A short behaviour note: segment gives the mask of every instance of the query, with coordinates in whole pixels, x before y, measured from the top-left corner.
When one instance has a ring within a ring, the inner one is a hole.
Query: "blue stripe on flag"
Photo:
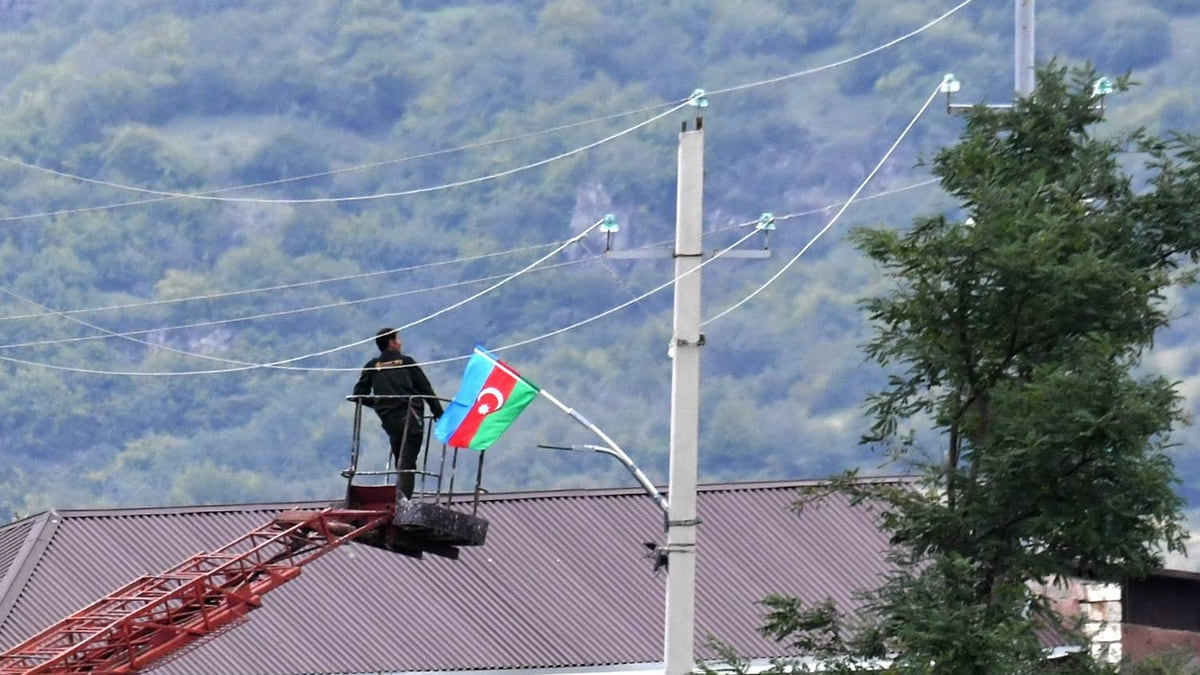
[[[494,368],[496,359],[490,352],[476,344],[473,354],[467,363],[459,390],[438,421],[434,430],[435,437],[444,444],[451,437],[472,409],[486,381]]]

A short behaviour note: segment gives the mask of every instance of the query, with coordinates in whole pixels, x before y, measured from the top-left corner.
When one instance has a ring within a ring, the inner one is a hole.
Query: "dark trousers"
[[[386,412],[379,415],[381,423],[389,438],[393,463],[399,471],[398,482],[402,494],[407,498],[411,498],[414,489],[417,460],[423,444],[423,425],[420,419],[402,409],[392,412]]]

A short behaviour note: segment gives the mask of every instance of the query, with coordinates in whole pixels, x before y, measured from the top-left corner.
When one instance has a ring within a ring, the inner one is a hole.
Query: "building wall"
[[[1108,663],[1119,663],[1123,656],[1121,627],[1122,617],[1122,589],[1120,585],[1073,578],[1061,583],[1032,585],[1035,591],[1048,599],[1055,610],[1068,620],[1078,619],[1077,626],[1089,643],[1090,654]]]
[[[1152,627],[1136,624],[1127,623],[1122,625],[1122,642],[1125,656],[1133,662],[1137,662],[1154,655],[1174,651],[1182,651],[1192,654],[1193,663],[1200,663],[1200,633]]]
[[[1154,654],[1174,650],[1190,652],[1196,660],[1200,660],[1200,574],[1170,571],[1160,571],[1142,580],[1130,582],[1125,585],[1125,614],[1122,629],[1122,640],[1126,655],[1132,660],[1137,661]]]

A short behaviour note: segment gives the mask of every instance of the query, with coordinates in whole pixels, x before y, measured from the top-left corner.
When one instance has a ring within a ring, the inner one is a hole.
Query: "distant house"
[[[1188,652],[1200,661],[1200,574],[1173,570],[1161,570],[1144,579],[1126,584],[1122,590],[1121,641],[1125,655],[1137,661],[1148,655],[1174,649]]]
[[[266,595],[248,621],[154,670],[165,675],[270,675],[526,671],[530,673],[650,673],[661,670],[665,573],[655,573],[644,542],[663,544],[661,511],[640,490],[620,489],[495,494],[484,497],[479,513],[491,522],[486,546],[464,549],[458,561],[429,556],[419,560],[356,544],[341,547],[305,568],[299,578]],[[750,659],[792,656],[785,646],[761,637],[762,598],[773,592],[791,593],[809,602],[832,598],[844,607],[855,607],[854,591],[874,587],[887,569],[883,554],[887,542],[870,513],[836,496],[800,513],[788,510],[798,489],[811,481],[708,485],[700,487],[696,651],[699,660],[717,658],[707,638],[716,637]],[[290,507],[320,507],[326,503],[280,503],[224,506],[50,511],[0,528],[0,650],[8,648],[140,575],[159,572],[202,550],[214,550]],[[1193,599],[1188,618],[1162,618],[1163,601],[1153,600],[1143,608],[1137,598],[1175,597],[1176,590],[1154,584],[1182,583],[1194,599],[1200,589],[1200,575],[1169,575],[1130,587],[1133,600],[1126,615],[1195,636],[1200,626]]]

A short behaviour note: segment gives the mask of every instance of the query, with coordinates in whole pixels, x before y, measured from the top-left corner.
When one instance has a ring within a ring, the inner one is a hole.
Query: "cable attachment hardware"
[[[704,89],[696,88],[689,96],[686,100],[686,104],[695,110],[695,115],[694,119],[695,131],[701,131],[703,126],[703,119],[702,114],[703,110],[709,106],[709,102],[706,93]],[[680,129],[681,133],[688,133],[688,121],[683,121]]]
[[[776,230],[776,220],[772,213],[768,212],[764,212],[759,218],[755,225],[755,229],[763,233],[763,243],[762,250],[769,250],[769,232]]]
[[[647,553],[642,557],[653,560],[653,566],[652,573],[656,575],[660,570],[664,570],[668,568],[668,554],[666,548],[659,546],[653,542],[643,542],[643,546],[647,549]]]
[[[946,94],[946,108],[948,113],[952,110],[951,98],[951,94],[958,92],[961,88],[961,84],[952,73],[946,73],[939,87],[938,92]]]
[[[606,239],[605,251],[609,252],[611,249],[612,234],[619,232],[620,228],[619,224],[614,214],[607,214],[601,219],[600,231],[605,233]]]
[[[669,359],[674,359],[677,347],[686,347],[690,346],[701,347],[706,345],[706,337],[704,333],[700,333],[697,340],[693,342],[683,338],[673,338],[669,343],[667,353]]]
[[[1097,107],[1102,113],[1105,109],[1105,97],[1115,91],[1114,83],[1107,77],[1101,76],[1094,82],[1092,96],[1099,99]]]

